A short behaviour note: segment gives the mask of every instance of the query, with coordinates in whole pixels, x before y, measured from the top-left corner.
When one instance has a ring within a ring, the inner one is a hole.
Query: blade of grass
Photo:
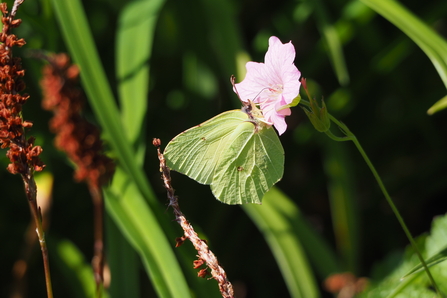
[[[320,0],[313,0],[309,2],[314,8],[315,13],[318,26],[321,33],[325,41],[328,48],[329,53],[329,57],[340,85],[345,86],[349,83],[349,75],[345,61],[341,44],[337,31],[334,25],[330,23],[327,11],[323,4]]]
[[[156,202],[149,184],[146,179],[142,170],[135,162],[132,149],[128,144],[128,139],[125,134],[117,106],[116,106],[113,94],[108,83],[96,49],[93,40],[86,18],[85,13],[79,0],[65,1],[52,0],[66,42],[71,54],[81,70],[81,80],[93,109],[118,159],[125,170],[134,180],[144,196],[153,207],[158,206]]]
[[[171,225],[167,221],[162,212],[154,212],[144,203],[143,196],[149,204],[153,210],[160,211],[160,207],[155,198],[142,170],[138,165],[121,123],[121,119],[103,69],[88,26],[84,11],[79,1],[56,1],[53,4],[68,46],[75,61],[81,68],[81,79],[95,113],[108,137],[109,141],[125,172],[129,176],[130,180],[125,177],[122,181],[128,181],[130,185],[137,187],[141,193],[135,190],[135,197],[128,197],[122,202],[129,205],[116,207],[126,207],[132,220],[125,221],[120,227],[122,231],[131,230],[136,233],[128,233],[129,237],[136,238],[128,240],[134,245],[138,245],[137,250],[142,256],[147,269],[152,273],[151,277],[154,282],[154,286],[162,297],[189,297],[189,291],[176,259],[168,242],[156,218],[163,224],[167,231],[172,231]],[[154,242],[137,240],[141,237],[147,241],[148,230],[158,236],[150,239]],[[138,198],[137,202],[128,200],[130,198]],[[143,224],[151,223],[142,230]],[[109,199],[106,198],[106,205],[110,205]],[[120,219],[114,216],[115,221]]]
[[[147,94],[148,90],[150,47],[154,25],[159,8],[164,1],[136,1],[128,4],[123,10],[118,23],[116,45],[116,63],[119,99],[121,110],[122,120],[126,134],[132,144],[143,134],[143,122],[147,107]],[[133,248],[127,244],[127,240],[123,236],[112,220],[107,220],[106,224],[108,228],[108,257],[112,274],[121,283],[112,283],[110,290],[116,297],[139,297],[139,263]],[[145,138],[141,137],[138,145],[139,151],[136,157],[142,164],[145,148]],[[123,225],[122,230],[129,230],[128,226]],[[108,208],[114,208],[112,203]]]
[[[160,8],[164,4],[164,0],[146,0],[131,2],[123,11],[120,17],[118,25],[116,49],[117,53],[116,58],[119,99],[120,103],[123,122],[129,140],[133,143],[143,132],[143,123],[147,108],[147,98],[149,82],[149,62],[151,55],[152,45],[156,22]]]
[[[356,184],[353,180],[353,175],[351,175],[351,163],[349,159],[345,148],[346,144],[330,142],[327,138],[324,143],[325,148],[324,163],[324,167],[328,180],[328,190],[331,206],[332,219],[337,246],[344,262],[345,268],[352,273],[357,273],[358,266],[359,238],[358,227],[359,225],[354,195],[355,191],[354,187]]]
[[[140,290],[140,275],[139,277],[140,262],[137,254],[133,248],[122,234],[108,213],[106,213],[105,228],[107,242],[106,247],[107,250],[106,255],[112,278],[112,281],[108,290],[111,297],[117,297],[136,298],[141,297]],[[120,282],[112,282],[117,280]]]
[[[70,290],[70,294],[74,297],[78,298],[91,297],[95,297],[96,287],[93,271],[91,265],[84,257],[81,251],[69,240],[58,240],[53,238],[48,241],[49,244],[53,253],[51,257],[55,265],[62,274]],[[106,298],[110,296],[104,291],[102,297]]]
[[[236,19],[234,7],[229,1],[223,0],[216,0],[212,1],[206,0],[199,0],[204,7],[206,22],[208,26],[208,32],[216,58],[219,64],[222,75],[229,77],[237,71],[236,62],[236,55],[241,49],[241,39],[237,25],[238,23]]]
[[[444,96],[443,98],[438,101],[431,107],[429,109],[427,112],[427,114],[431,115],[444,109],[447,108],[447,96]]]
[[[190,292],[194,292],[197,297],[220,297],[220,293],[215,282],[197,277],[197,270],[193,268],[192,263],[197,253],[192,246],[187,244],[183,245],[175,250],[178,254],[183,270],[182,276],[177,276],[177,270],[171,272],[166,268],[157,267],[152,264],[154,262],[164,266],[172,266],[175,270],[177,265],[173,263],[174,258],[171,248],[175,242],[175,237],[170,236],[171,244],[165,245],[163,239],[160,238],[163,232],[151,223],[151,212],[135,185],[122,169],[118,169],[117,173],[115,174],[112,186],[105,191],[106,203],[107,210],[111,217],[127,240],[141,256],[146,269],[151,278],[161,276],[170,280],[166,281],[173,287],[177,287],[186,297],[190,297]],[[128,268],[127,257],[120,252],[117,252],[124,258],[117,261],[126,268],[130,270],[133,268]],[[191,291],[185,288],[186,287],[183,283],[183,278],[187,278]],[[127,288],[127,285],[121,285],[121,279],[119,287]],[[179,230],[176,235],[182,235]],[[125,289],[119,289],[120,293]],[[120,257],[115,254],[116,259]],[[137,155],[141,156],[140,151]],[[122,297],[121,294],[116,297]]]
[[[135,144],[138,152],[134,158],[142,165],[146,146],[145,142],[143,125],[147,107],[147,99],[149,75],[149,66],[152,38],[159,10],[164,1],[136,1],[130,3],[123,9],[118,23],[116,45],[116,62],[119,100],[121,109],[122,120],[126,134],[131,144]],[[126,239],[110,217],[107,217],[106,226],[108,246],[107,254],[113,279],[121,282],[111,284],[110,291],[114,297],[139,297],[140,280],[139,275],[139,262],[136,252],[128,243]],[[121,224],[121,230],[126,231],[136,229],[132,224]],[[116,204],[109,204],[109,209],[113,213],[117,213],[113,209]],[[121,181],[115,180],[113,185],[119,185]],[[136,233],[128,232],[136,237]],[[139,249],[144,251],[144,245]],[[138,144],[134,143],[138,140]]]
[[[140,255],[147,270],[160,297],[190,297],[189,290],[170,245],[166,239],[164,232],[160,229],[155,217],[150,209],[136,186],[128,177],[122,169],[118,167],[115,174],[113,186],[109,188],[105,191],[106,199],[106,206],[107,210],[128,240]]]
[[[443,38],[397,1],[385,0],[360,0],[388,20],[410,37],[426,54],[432,62],[447,89],[447,42]]]
[[[447,260],[447,248],[445,248],[435,255],[427,259],[426,260],[427,266],[430,267],[434,266]],[[419,263],[407,273],[402,277],[402,279],[406,278],[411,275],[424,271],[424,266],[420,263]]]
[[[135,157],[138,164],[143,164],[144,153],[146,144],[144,128],[144,122],[147,109],[150,59],[152,51],[152,44],[159,10],[165,1],[144,0],[132,2],[124,9],[120,18],[117,34],[117,57],[117,71],[119,98],[122,114],[122,118],[129,140],[138,148]],[[190,265],[196,253],[192,246],[184,245],[176,250],[182,265],[185,275],[192,290],[198,297],[220,297],[220,292],[214,283],[197,277],[197,271]],[[121,208],[120,204],[110,204],[109,208]],[[129,228],[123,225],[123,229]],[[128,214],[138,213],[135,211]]]
[[[246,204],[242,206],[244,210],[251,218],[258,228],[263,234],[275,257],[288,287],[291,297],[303,297],[310,298],[319,296],[315,279],[302,246],[306,247],[307,252],[320,274],[325,277],[331,273],[337,271],[337,267],[335,258],[331,252],[308,226],[303,220],[298,209],[291,201],[276,188],[272,188],[263,198],[263,205]]]
[[[150,61],[152,50],[153,36],[155,31],[158,14],[161,7],[165,1],[144,0],[132,2],[124,9],[120,18],[117,34],[117,57],[117,71],[119,98],[122,115],[122,120],[129,140],[138,148],[135,156],[138,164],[143,164],[146,144],[144,125],[145,116],[147,111]],[[185,245],[180,248],[176,249],[189,285],[198,297],[219,297],[220,293],[214,283],[197,277],[197,271],[190,265],[196,253],[192,246]],[[118,205],[111,204],[108,208],[113,208]],[[122,229],[128,229],[124,225]],[[122,266],[128,266],[127,262]]]

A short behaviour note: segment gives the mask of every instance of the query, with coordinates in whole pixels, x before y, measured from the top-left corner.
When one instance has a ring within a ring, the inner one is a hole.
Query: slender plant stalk
[[[353,134],[345,124],[339,121],[334,117],[332,115],[328,114],[330,120],[336,124],[346,136],[342,137],[335,136],[329,129],[325,132],[327,136],[336,141],[351,141],[353,142],[371,171],[377,182],[382,192],[404,231],[412,246],[420,261],[423,266],[426,273],[431,283],[435,289],[438,296],[443,297],[440,292],[436,283],[430,272],[428,267],[416,243],[404,221],[401,215],[390,196],[381,179],[378,173],[355,135]],[[300,103],[309,108],[311,107],[311,103],[305,100],[301,100]]]
[[[46,243],[44,231],[42,223],[42,217],[40,207],[38,207],[36,197],[37,193],[37,189],[33,174],[27,175],[22,175],[25,187],[26,194],[30,208],[36,227],[36,232],[38,236],[39,242],[41,249],[43,260],[45,276],[47,292],[47,297],[51,298],[53,297],[51,277],[49,264],[48,251]]]
[[[225,270],[220,266],[217,258],[209,248],[206,242],[199,237],[180,209],[178,202],[178,197],[174,194],[174,190],[171,184],[170,169],[167,167],[164,156],[160,151],[161,141],[158,139],[154,139],[153,144],[157,149],[158,157],[160,161],[160,169],[162,173],[162,177],[169,201],[169,206],[173,208],[176,219],[184,231],[184,236],[176,239],[177,243],[176,247],[180,246],[186,239],[189,239],[198,253],[198,260],[194,261],[194,268],[197,269],[201,267],[204,263],[211,269],[211,276],[218,282],[219,288],[223,298],[234,298],[234,293],[232,284],[228,279]],[[199,270],[198,277],[205,277],[209,274],[207,268]]]
[[[92,264],[96,285],[96,297],[102,297],[104,279],[103,275],[104,259],[104,243],[103,239],[104,231],[103,223],[104,213],[104,204],[101,190],[101,186],[107,184],[113,175],[115,167],[113,160],[104,154],[99,129],[82,117],[82,110],[84,98],[77,85],[80,71],[78,67],[72,64],[68,55],[62,54],[44,55],[39,55],[49,62],[44,68],[41,84],[44,95],[42,104],[45,109],[53,111],[54,116],[50,122],[50,129],[56,133],[56,147],[66,152],[68,157],[77,165],[74,177],[76,181],[84,181],[88,184],[94,207],[94,253]]]
[[[37,203],[37,187],[34,178],[34,172],[43,170],[45,166],[39,157],[43,149],[39,146],[34,146],[34,137],[27,138],[25,134],[25,128],[32,128],[32,123],[23,119],[22,112],[23,104],[29,99],[29,95],[21,93],[25,90],[25,84],[21,78],[26,74],[21,65],[21,61],[20,57],[14,57],[13,52],[13,47],[21,47],[26,44],[25,40],[16,36],[12,33],[12,29],[20,26],[21,20],[15,18],[18,8],[25,0],[15,0],[10,14],[8,12],[6,3],[0,3],[0,9],[2,16],[1,22],[3,23],[2,30],[0,34],[0,148],[9,148],[7,155],[11,162],[7,168],[10,173],[15,174],[20,174],[23,180],[26,195],[35,224],[43,259],[47,293],[48,298],[53,298],[48,253],[42,221],[41,211]]]
[[[94,273],[96,285],[96,297],[98,298],[102,297],[102,291],[104,279],[103,277],[104,265],[104,236],[103,238],[104,230],[103,222],[104,220],[104,205],[101,190],[97,185],[93,185],[89,182],[89,188],[91,196],[93,201],[94,215],[94,255],[92,261],[92,265]]]

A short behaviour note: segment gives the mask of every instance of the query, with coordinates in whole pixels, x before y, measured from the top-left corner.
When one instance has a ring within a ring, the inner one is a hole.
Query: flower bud
[[[306,114],[309,118],[315,129],[320,132],[325,132],[329,130],[331,122],[328,114],[326,106],[323,99],[322,100],[322,105],[321,109],[318,105],[317,101],[314,99],[310,98],[310,110],[304,108],[304,110]]]

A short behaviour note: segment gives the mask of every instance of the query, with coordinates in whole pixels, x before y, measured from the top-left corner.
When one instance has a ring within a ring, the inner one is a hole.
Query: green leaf
[[[217,64],[219,63],[221,73],[223,77],[228,77],[236,72],[237,69],[235,56],[241,51],[241,38],[239,33],[241,30],[237,27],[238,23],[236,13],[234,7],[231,2],[224,0],[215,0],[211,1],[207,0],[200,0],[199,3],[203,6],[204,16],[204,24],[207,24],[206,28],[208,36],[212,42],[211,46],[214,52]]]
[[[442,215],[444,216],[439,216],[434,219],[432,224],[432,228],[429,235],[426,240],[426,256],[428,256],[428,261],[432,267],[430,270],[432,274],[434,279],[437,283],[439,290],[445,294],[447,294],[447,286],[445,282],[444,282],[447,278],[447,263],[442,261],[446,259],[447,241],[447,215]]]
[[[330,24],[329,18],[325,7],[320,0],[311,0],[310,4],[314,6],[314,10],[316,14],[316,18],[319,29],[328,48],[329,52],[329,57],[339,82],[343,86],[349,84],[349,73],[348,73],[345,61],[341,44],[337,31],[334,25]]]
[[[127,173],[131,176],[146,199],[148,200],[152,207],[158,206],[148,182],[147,181],[142,170],[135,161],[132,148],[128,146],[129,141],[124,131],[119,112],[114,99],[113,93],[108,83],[95,46],[93,40],[86,18],[85,13],[79,0],[65,1],[52,0],[66,42],[71,54],[81,70],[81,81],[87,93],[89,101],[97,117],[116,156]]]
[[[275,188],[273,188],[264,195],[263,206],[248,204],[242,206],[264,236],[272,251],[288,287],[291,297],[295,298],[300,297],[306,298],[319,297],[317,285],[315,278],[309,265],[309,262],[303,248],[306,244],[315,253],[322,263],[324,270],[335,271],[335,260],[329,254],[325,254],[325,249],[310,233],[305,224],[301,226],[302,219],[296,206]],[[310,240],[310,244],[305,242]]]
[[[447,260],[447,247],[435,255],[426,260],[425,260],[428,267],[431,267],[435,265],[443,262]],[[401,278],[405,278],[413,274],[418,273],[425,270],[422,264],[420,263],[409,271],[409,272]]]
[[[143,1],[135,1],[126,6],[120,17],[118,25],[116,49],[117,49],[117,73],[119,97],[120,104],[123,122],[127,136],[132,143],[142,134],[143,123],[147,108],[147,97],[149,82],[149,62],[151,55],[152,46],[155,27],[159,12],[165,0],[145,0]]]
[[[164,232],[160,227],[150,209],[141,195],[137,187],[128,177],[122,169],[118,167],[115,174],[113,186],[105,191],[107,210],[128,240],[142,257],[143,262],[157,292],[160,297],[190,297],[189,290],[172,249],[173,244],[168,243]]]
[[[354,178],[351,161],[346,149],[347,144],[342,142],[333,142],[329,139],[325,139],[324,146],[325,151],[324,158],[324,167],[328,180],[328,192],[330,200],[333,227],[338,250],[344,262],[345,268],[349,271],[354,273],[358,270],[359,247],[359,224],[355,201],[355,185],[357,185]]]
[[[422,266],[411,247],[408,247],[400,265],[390,267],[394,270],[377,285],[370,287],[361,297],[385,297],[390,298],[399,297],[435,297],[435,292],[430,288],[430,284]],[[443,294],[447,294],[447,286],[444,281],[447,279],[447,262],[443,262],[447,259],[447,215],[436,217],[433,222],[431,231],[429,236],[423,235],[417,238],[418,247],[425,247],[423,254],[430,256],[426,261],[427,265],[430,267],[430,271],[440,290]]]
[[[168,241],[159,223],[164,225],[166,233],[172,230],[172,223],[168,222],[154,196],[136,156],[124,131],[120,115],[114,100],[113,95],[100,62],[86,18],[84,11],[79,0],[65,1],[58,1],[53,2],[66,41],[74,60],[80,66],[82,82],[94,111],[121,166],[115,175],[112,188],[107,191],[106,206],[123,233],[143,258],[143,262],[151,277],[156,290],[161,297],[190,297],[189,290],[182,272],[172,251],[172,246]],[[130,195],[126,193],[128,186],[130,190]],[[148,237],[149,231],[153,237]]]
[[[432,223],[432,227],[430,233],[430,234],[427,238],[426,243],[426,247],[427,255],[434,255],[447,248],[447,215],[444,215],[435,217]]]
[[[438,101],[431,107],[429,109],[427,112],[429,115],[433,115],[433,114],[438,112],[446,108],[447,108],[447,96],[444,96],[443,98]]]
[[[95,297],[96,290],[96,286],[93,271],[90,263],[84,257],[81,251],[69,240],[63,240],[49,239],[49,245],[51,253],[50,256],[56,267],[61,273],[70,289],[70,294],[78,298]],[[108,296],[104,291],[102,297],[107,298]]]
[[[139,149],[135,157],[139,163],[143,162],[146,141],[144,135],[144,119],[147,109],[147,99],[149,76],[149,60],[151,55],[153,35],[157,18],[160,8],[164,1],[135,1],[128,4],[122,12],[118,23],[116,47],[117,75],[119,100],[121,109],[122,121],[124,125],[125,132],[131,143],[139,142],[133,146]],[[112,283],[109,292],[116,297],[139,297],[139,286],[140,280],[139,275],[140,263],[135,251],[128,243],[112,220],[106,221],[108,248],[107,254],[111,270],[115,280],[120,280],[119,283]],[[134,226],[124,224],[120,226],[123,231],[133,230]],[[115,205],[111,204],[108,208],[113,209]]]
[[[106,213],[105,223],[106,254],[108,263],[112,277],[112,281],[120,280],[117,282],[111,282],[108,291],[112,297],[117,297],[136,298],[141,297],[140,288],[140,270],[141,264],[140,259],[135,250],[130,244],[118,228],[108,213]]]
[[[418,263],[418,259],[411,247],[408,247],[400,264],[393,264],[392,268],[392,272],[387,275],[383,280],[376,284],[372,281],[367,290],[361,293],[360,297],[377,298],[381,297],[392,298],[420,297],[422,298],[435,297],[435,292],[428,289],[428,279],[426,274],[422,273],[415,274],[406,279],[402,280],[401,278],[403,274],[412,268]],[[418,244],[423,246],[424,239],[419,238]]]
[[[387,19],[406,34],[422,49],[432,62],[445,85],[447,88],[447,42],[443,38],[397,1],[387,0],[360,0]],[[446,107],[444,105],[440,106],[438,101],[436,109],[435,106],[429,109],[429,114]]]
[[[202,184],[211,185],[211,190],[217,199],[227,204],[260,203],[264,194],[277,182],[282,178],[284,167],[284,151],[277,135],[273,128],[259,123],[248,114],[240,110],[231,110],[223,113],[178,135],[166,146],[164,154],[169,168],[184,174]]]

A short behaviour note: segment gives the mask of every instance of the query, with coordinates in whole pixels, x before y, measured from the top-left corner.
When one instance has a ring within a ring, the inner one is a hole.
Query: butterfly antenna
[[[235,85],[235,77],[236,76],[232,75],[231,74],[230,81],[232,85],[234,90],[241,102],[243,102],[243,101],[240,96]]]
[[[266,87],[262,89],[261,88],[261,92],[260,90],[259,92],[255,97],[253,100],[254,100],[258,97],[259,97],[262,92],[267,89],[270,89]],[[260,103],[258,103],[259,105],[267,101],[269,99],[266,99],[266,100]]]

